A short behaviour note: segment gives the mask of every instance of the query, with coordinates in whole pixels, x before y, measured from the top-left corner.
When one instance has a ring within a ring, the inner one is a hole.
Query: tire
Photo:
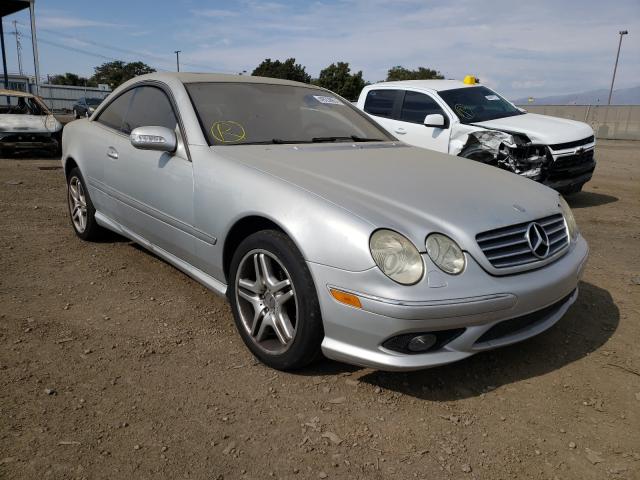
[[[77,236],[83,240],[88,241],[100,240],[104,235],[105,230],[96,223],[95,216],[95,209],[93,205],[87,188],[79,169],[75,167],[70,172],[67,179],[67,202],[72,226]]]
[[[495,162],[494,156],[489,152],[485,149],[481,147],[472,145],[460,153],[459,156],[465,158],[487,164],[493,165]]]
[[[264,230],[248,236],[236,249],[231,262],[228,293],[237,329],[246,346],[262,363],[274,369],[287,371],[303,368],[318,358],[321,353],[320,346],[324,335],[317,293],[312,277],[302,256],[292,240],[283,233],[275,230]]]
[[[80,117],[76,109],[73,109],[73,113],[74,119],[79,119]]]

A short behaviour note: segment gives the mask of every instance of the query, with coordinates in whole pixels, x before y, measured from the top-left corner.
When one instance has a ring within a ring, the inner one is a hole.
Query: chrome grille
[[[568,237],[564,217],[559,213],[551,216],[528,222],[484,232],[476,235],[476,240],[481,249],[493,267],[500,269],[521,266],[543,261],[549,259],[568,247]],[[526,234],[531,223],[537,223],[543,228],[549,240],[549,252],[543,260],[535,255],[529,246]]]

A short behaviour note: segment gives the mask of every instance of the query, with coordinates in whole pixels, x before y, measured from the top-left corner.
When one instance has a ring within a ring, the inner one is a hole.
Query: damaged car
[[[36,150],[45,151],[52,155],[58,154],[61,149],[61,142],[62,126],[40,98],[32,94],[24,92],[0,89],[0,156]]]
[[[460,156],[504,169],[542,183],[564,194],[579,192],[592,177],[595,167],[595,139],[592,127],[582,122],[530,113],[514,105],[492,90],[478,83],[474,77],[468,75],[463,81],[451,80],[416,80],[378,83],[364,88],[357,103],[358,107],[407,144]]]

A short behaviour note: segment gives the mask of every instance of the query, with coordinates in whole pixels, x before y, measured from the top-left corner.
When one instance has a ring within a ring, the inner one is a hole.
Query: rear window
[[[369,114],[382,117],[391,118],[393,114],[393,111],[396,100],[401,93],[400,90],[381,89],[379,90],[372,90],[368,92],[365,102],[364,109]]]

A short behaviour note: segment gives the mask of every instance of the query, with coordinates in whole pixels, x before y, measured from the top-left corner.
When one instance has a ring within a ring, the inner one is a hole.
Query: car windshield
[[[86,104],[90,106],[99,106],[102,101],[102,99],[96,98],[87,98],[86,100]]]
[[[0,95],[0,114],[11,114],[34,115],[45,115],[48,113],[34,98],[12,95]]]
[[[358,141],[390,141],[392,137],[352,106],[326,91],[311,87],[254,83],[191,83],[186,86],[210,145],[232,145]]]
[[[456,114],[459,118],[461,122],[466,124],[480,122],[517,115],[521,115],[523,113],[503,98],[491,90],[483,86],[476,86],[442,91],[438,92],[439,96],[443,99]]]

